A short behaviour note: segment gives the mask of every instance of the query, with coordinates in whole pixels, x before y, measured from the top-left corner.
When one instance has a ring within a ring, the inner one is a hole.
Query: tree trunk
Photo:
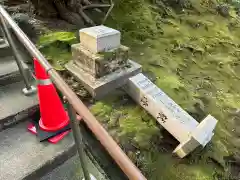
[[[71,23],[72,24],[73,24],[77,25],[81,27],[84,26],[83,20],[82,20],[81,16],[76,13],[75,10],[75,6],[74,8],[69,6],[68,1],[66,0],[53,0],[53,1],[58,12],[60,17],[65,20]],[[77,6],[77,4],[74,5]]]
[[[73,24],[80,26],[84,26],[84,22],[88,25],[94,26],[95,24],[91,18],[87,16],[87,14],[83,11],[85,10],[93,8],[99,12],[103,12],[98,8],[108,8],[114,4],[109,5],[111,4],[93,4],[88,0],[30,0],[35,8],[35,13],[40,16],[47,17],[59,17]],[[104,19],[108,16],[109,12],[108,12],[106,17]],[[113,1],[111,0],[109,1],[111,2]]]

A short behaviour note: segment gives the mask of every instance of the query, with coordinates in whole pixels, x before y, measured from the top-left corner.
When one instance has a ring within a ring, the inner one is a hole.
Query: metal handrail
[[[30,83],[27,76],[25,71],[24,70],[22,63],[22,57],[19,53],[17,48],[15,44],[9,29],[8,28],[6,23],[3,17],[1,15],[0,17],[1,22],[2,26],[2,30],[13,52],[13,54],[15,58],[17,65],[19,69],[19,71],[22,76],[25,86],[26,87],[22,90],[25,95],[27,96],[32,94],[36,92],[36,88],[30,84]]]
[[[57,87],[66,98],[73,107],[76,112],[81,116],[89,128],[94,134],[115,161],[130,180],[147,180],[141,172],[128,157],[113,139],[102,126],[97,120],[94,116],[78,97],[71,89],[56,71],[52,67],[41,53],[25,34],[18,26],[13,20],[10,15],[6,12],[4,8],[0,5],[0,14],[6,21],[16,35],[19,40],[25,47],[33,57],[37,58],[39,62],[44,68],[49,75],[51,79]]]

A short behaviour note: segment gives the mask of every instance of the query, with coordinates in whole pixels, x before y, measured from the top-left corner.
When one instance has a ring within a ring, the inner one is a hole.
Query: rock
[[[217,6],[217,11],[221,16],[225,17],[229,17],[230,13],[229,12],[230,9],[228,5],[226,4],[222,4]]]
[[[8,13],[12,14],[15,13],[28,13],[30,9],[30,5],[28,4],[18,4],[20,5],[8,6],[7,5],[6,11],[7,9]]]
[[[31,18],[26,14],[21,13],[17,13],[12,16],[12,17],[18,25],[23,31],[30,39],[31,40],[35,43],[37,39],[37,34],[38,34],[34,26],[31,22]]]

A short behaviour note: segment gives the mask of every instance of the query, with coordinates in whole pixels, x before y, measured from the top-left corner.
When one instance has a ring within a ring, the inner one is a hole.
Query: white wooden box
[[[118,31],[114,29],[101,25],[100,26],[96,26],[88,28],[81,29],[80,32],[80,41],[83,46],[90,51],[94,53],[103,52],[107,51],[120,47],[120,45],[121,33]]]

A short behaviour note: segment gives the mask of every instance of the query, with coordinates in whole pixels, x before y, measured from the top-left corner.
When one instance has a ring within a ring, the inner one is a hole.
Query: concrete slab
[[[74,155],[76,151],[74,146],[74,142],[71,133],[68,135],[61,141],[57,144],[51,144],[47,142],[41,144],[36,137],[27,131],[27,123],[22,123],[15,126],[4,131],[0,132],[0,157],[1,161],[0,170],[0,180],[23,180],[21,179],[30,180],[38,179],[42,176],[46,174],[51,170],[61,164]]]
[[[9,84],[23,80],[22,79],[22,77],[20,73],[17,65],[15,59],[14,61],[14,57],[8,56],[10,57],[0,58],[0,86],[6,85]],[[28,67],[25,63],[21,63],[23,64],[23,67],[26,73],[29,75],[29,71]]]
[[[75,156],[65,162],[65,163],[58,167],[48,174],[42,177],[40,180],[81,180],[85,177],[83,177],[83,173],[81,167],[81,166],[78,155],[75,155]],[[87,162],[86,160],[89,173],[93,175],[97,180],[106,180],[108,179],[104,173],[103,171],[99,170],[93,162],[86,156]]]
[[[12,54],[12,50],[11,49],[7,43],[1,43],[0,46],[0,59],[1,57],[10,56]]]
[[[28,116],[30,112],[35,110],[37,108],[38,102],[37,95],[25,96],[22,92],[23,87],[24,89],[24,83],[22,82],[19,82],[5,86],[0,87],[0,130],[9,127],[9,126],[18,122],[22,120]]]
[[[95,99],[99,99],[103,97],[107,94],[119,87],[123,85],[127,82],[129,78],[141,72],[141,65],[138,64],[132,61],[129,61],[130,67],[130,68],[121,69],[117,70],[114,72],[100,78],[95,78],[88,73],[83,70],[76,65],[75,65],[73,61],[70,61],[66,66],[67,70],[73,74],[77,79],[83,83],[83,85]]]

